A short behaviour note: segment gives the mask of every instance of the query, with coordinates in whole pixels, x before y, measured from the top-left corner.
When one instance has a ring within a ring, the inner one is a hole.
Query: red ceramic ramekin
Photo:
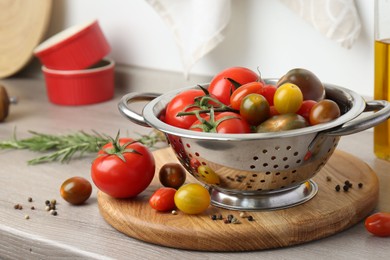
[[[34,49],[34,53],[40,60],[43,65],[47,68],[61,70],[75,70],[88,68],[106,56],[111,50],[111,49],[101,29],[97,20],[93,20],[84,24],[73,26],[51,37],[39,45]]]
[[[54,70],[43,66],[42,69],[46,82],[47,94],[50,101],[55,104],[72,106],[92,104],[106,101],[112,98],[114,94],[114,61],[108,59],[104,59],[86,70]]]

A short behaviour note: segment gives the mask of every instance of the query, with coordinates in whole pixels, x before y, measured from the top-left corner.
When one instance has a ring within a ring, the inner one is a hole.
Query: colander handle
[[[325,135],[334,136],[339,136],[353,134],[368,129],[377,125],[385,121],[390,118],[390,103],[384,100],[375,100],[366,102],[366,106],[364,112],[378,111],[371,115],[358,119],[351,120],[338,128],[329,131],[324,133]]]
[[[143,116],[139,113],[128,107],[129,103],[141,101],[150,101],[157,97],[161,95],[162,94],[152,93],[143,93],[133,92],[128,94],[127,94],[122,97],[118,104],[118,108],[121,114],[127,118],[131,121],[139,125],[147,127],[151,127],[145,120]]]

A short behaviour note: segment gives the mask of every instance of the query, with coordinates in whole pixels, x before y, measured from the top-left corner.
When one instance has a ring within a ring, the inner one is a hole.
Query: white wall
[[[351,89],[363,95],[372,96],[373,92],[373,1],[360,0],[356,1],[363,26],[361,34],[357,42],[349,49],[345,49],[335,42],[326,38],[284,5],[278,1],[262,0],[232,0],[232,17],[226,32],[226,40],[194,66],[190,73],[210,76],[227,67],[234,66],[245,66],[253,69],[260,68],[264,77],[280,77],[291,68],[298,67],[304,67],[314,72],[322,81],[337,84]],[[53,34],[72,25],[94,18],[98,19],[102,28],[112,47],[111,57],[120,64],[172,71],[182,71],[182,64],[172,34],[152,8],[143,0],[60,0],[54,0],[55,7],[52,24],[49,29],[49,35]]]

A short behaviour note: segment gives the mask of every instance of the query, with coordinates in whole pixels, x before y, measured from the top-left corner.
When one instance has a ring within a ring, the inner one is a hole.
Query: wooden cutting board
[[[303,243],[323,238],[342,231],[362,220],[374,209],[378,201],[378,180],[376,175],[369,166],[357,158],[347,153],[336,150],[326,165],[314,178],[319,187],[317,195],[308,202],[288,209],[269,211],[245,212],[253,217],[255,221],[249,221],[245,218],[240,218],[238,211],[228,210],[210,206],[207,211],[200,215],[187,215],[178,211],[177,215],[156,212],[148,205],[148,200],[154,190],[161,186],[156,175],[151,185],[135,199],[114,199],[103,193],[98,191],[98,202],[101,215],[108,223],[121,232],[131,237],[151,243],[175,248],[206,251],[245,251],[284,247]],[[178,162],[170,148],[154,151],[157,166],[156,171],[164,164],[168,162]],[[213,214],[221,214],[225,219],[228,214],[232,214],[241,221],[241,224],[225,224],[223,220],[213,220],[209,217]],[[338,183],[342,187],[345,180],[349,180],[354,186],[347,192],[336,192],[335,187]],[[186,182],[195,182],[191,175]],[[359,188],[357,183],[363,183],[363,187]]]
[[[44,38],[50,22],[52,7],[52,0],[15,0],[9,1],[0,0],[0,78],[5,78],[13,75],[23,68],[33,57],[33,50],[40,42]]]

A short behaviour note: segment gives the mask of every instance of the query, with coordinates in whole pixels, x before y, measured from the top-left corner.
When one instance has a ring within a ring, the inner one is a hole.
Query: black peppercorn
[[[352,188],[352,183],[348,180],[347,180],[343,183],[350,188]]]
[[[335,188],[335,189],[337,192],[340,191],[341,187],[340,189],[340,185],[336,185]]]

